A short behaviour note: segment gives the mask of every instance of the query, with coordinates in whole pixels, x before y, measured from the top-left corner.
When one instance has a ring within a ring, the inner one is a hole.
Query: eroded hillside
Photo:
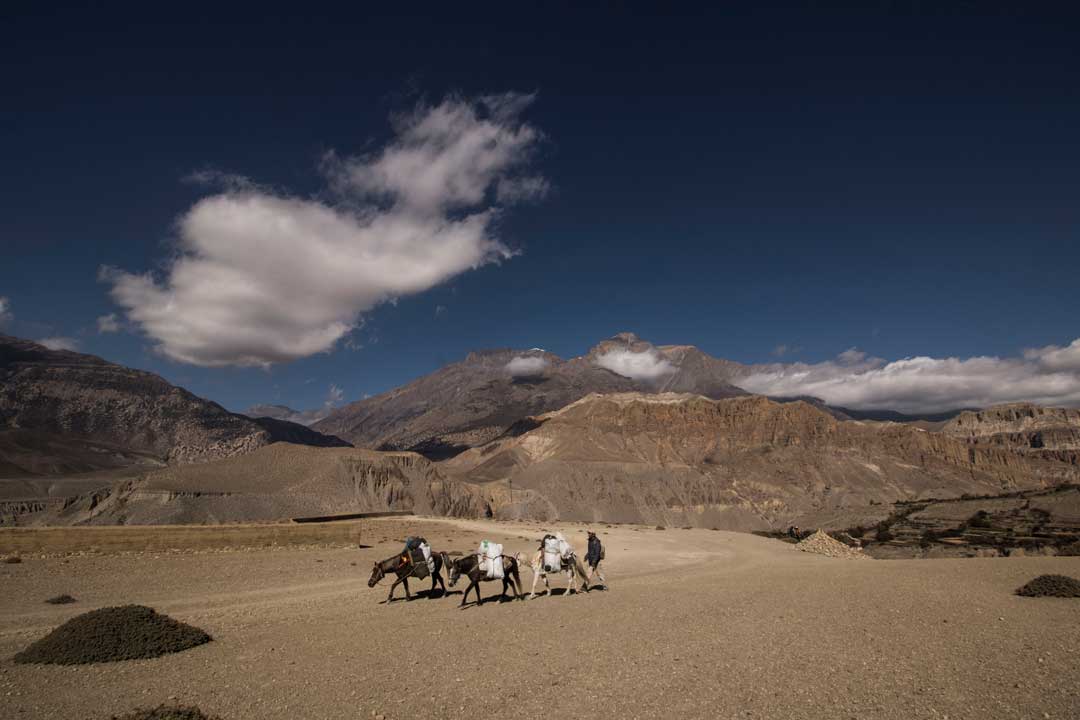
[[[1078,466],[1049,457],[1031,456],[1009,448],[972,445],[955,437],[895,423],[841,421],[805,402],[779,403],[760,397],[741,397],[716,401],[694,395],[629,393],[585,398],[562,409],[536,418],[527,431],[495,440],[444,463],[447,472],[476,483],[501,487],[495,511],[510,516],[679,524],[738,529],[757,529],[797,521],[800,517],[921,497],[955,497],[967,493],[992,493],[1058,484],[1080,477]],[[511,483],[515,496],[511,502],[508,493]]]

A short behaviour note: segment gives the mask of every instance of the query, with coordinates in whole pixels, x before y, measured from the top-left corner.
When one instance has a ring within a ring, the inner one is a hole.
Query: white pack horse
[[[551,572],[565,572],[567,577],[567,588],[566,595],[578,593],[576,575],[580,575],[584,589],[588,590],[587,575],[578,558],[572,549],[560,555],[560,569],[550,571],[545,567],[543,544],[531,557],[527,558],[519,552],[516,557],[519,563],[527,566],[533,571],[533,581],[528,599],[536,598],[536,584],[538,578],[542,578],[548,595],[552,594],[547,575]],[[558,536],[559,541],[566,542],[562,537]]]

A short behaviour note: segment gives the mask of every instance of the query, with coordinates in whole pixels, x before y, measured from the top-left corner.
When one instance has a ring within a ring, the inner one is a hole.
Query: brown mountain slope
[[[317,430],[344,438],[359,447],[395,450],[413,450],[440,460],[498,437],[520,419],[558,409],[589,394],[635,391],[654,392],[677,389],[717,398],[745,394],[726,381],[739,365],[714,358],[689,345],[658,348],[625,332],[597,345],[585,356],[566,360],[541,350],[518,351],[507,349],[471,353],[467,358],[386,393],[341,407],[313,426]],[[600,366],[597,360],[606,353],[619,350],[637,353],[655,352],[671,361],[673,371],[655,379],[636,380]],[[514,369],[511,361],[523,362],[527,369]]]
[[[489,506],[472,487],[445,478],[434,464],[414,453],[386,453],[348,448],[319,448],[277,443],[246,454],[207,463],[167,467],[77,498],[60,509],[20,518],[22,524],[204,524],[275,521],[292,517],[393,510],[442,515],[484,516]]]
[[[589,397],[536,419],[532,429],[515,437],[504,437],[441,464],[449,474],[486,486],[499,514],[551,518],[701,525],[735,529],[752,529],[785,524],[806,515],[918,497],[950,497],[1048,485],[1080,478],[1080,468],[1048,458],[1032,458],[1006,448],[975,447],[950,436],[892,423],[843,422],[804,402],[777,403],[761,397],[742,397],[715,401],[694,395],[634,393]],[[511,505],[508,492],[511,482],[515,496]]]
[[[944,425],[943,432],[976,445],[991,445],[1020,449],[1030,453],[1035,452],[1080,451],[1080,409],[1054,408],[1042,407],[1028,403],[1019,403],[995,406],[978,411],[966,411],[959,414]]]
[[[305,428],[288,428],[281,424],[266,427],[173,385],[155,374],[124,367],[87,354],[49,349],[28,341],[0,335],[0,435],[6,436],[0,443],[0,472],[7,477],[45,473],[83,472],[113,468],[154,459],[164,462],[191,462],[209,460],[248,452],[285,436],[313,443],[338,443],[338,439],[322,437]],[[39,453],[23,452],[27,448],[44,448],[49,457],[43,463]]]

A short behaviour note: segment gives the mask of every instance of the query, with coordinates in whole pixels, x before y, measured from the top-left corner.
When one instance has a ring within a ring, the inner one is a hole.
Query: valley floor
[[[382,604],[388,588],[365,585],[373,562],[396,553],[405,534],[423,534],[438,549],[471,550],[481,537],[505,541],[511,551],[533,550],[544,528],[540,524],[390,518],[355,522],[356,537],[373,548],[303,547],[51,557],[26,555],[23,564],[0,564],[0,713],[5,718],[100,718],[166,702],[193,704],[226,720],[249,718],[489,717],[752,718],[1072,718],[1080,716],[1080,600],[1016,597],[1012,590],[1041,573],[1080,575],[1080,557],[1036,557],[945,560],[849,561],[809,555],[781,542],[739,533],[598,525],[607,550],[608,591],[501,603],[494,598],[499,583],[484,583],[485,604],[458,610],[460,583],[449,597]],[[15,665],[12,655],[68,618],[98,606],[142,603],[209,631],[215,641],[188,651],[151,660],[71,667]],[[569,539],[584,550],[584,525],[562,524]],[[74,605],[49,606],[42,601],[63,592],[79,599]]]

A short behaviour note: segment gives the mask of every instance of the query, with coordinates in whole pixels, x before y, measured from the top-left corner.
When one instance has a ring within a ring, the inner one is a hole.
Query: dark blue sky
[[[488,7],[470,14],[413,5],[406,14],[378,14],[360,2],[337,9],[209,6],[2,10],[0,144],[6,168],[0,179],[0,290],[13,316],[5,331],[29,338],[66,336],[107,359],[151,370],[236,410],[258,401],[317,406],[333,382],[351,399],[379,392],[483,347],[542,347],[567,357],[620,330],[631,330],[656,343],[693,343],[715,355],[746,362],[770,361],[778,344],[801,349],[783,359],[821,361],[853,346],[888,359],[910,356],[1017,355],[1025,346],[1066,345],[1080,335],[1080,179],[1080,62],[1076,40],[1080,16],[984,3],[894,3],[845,9],[822,5],[725,7],[658,14],[639,7],[573,9]],[[117,309],[96,274],[101,263],[137,273],[161,268],[170,256],[176,220],[211,190],[182,180],[201,168],[237,173],[303,198],[323,191],[319,159],[330,148],[344,154],[367,153],[391,139],[390,115],[453,93],[467,98],[505,90],[538,94],[522,118],[546,135],[531,166],[553,185],[543,202],[511,208],[499,223],[499,237],[523,253],[370,312],[354,338],[364,345],[261,369],[195,367],[159,357],[139,332],[97,334],[96,318]]]

